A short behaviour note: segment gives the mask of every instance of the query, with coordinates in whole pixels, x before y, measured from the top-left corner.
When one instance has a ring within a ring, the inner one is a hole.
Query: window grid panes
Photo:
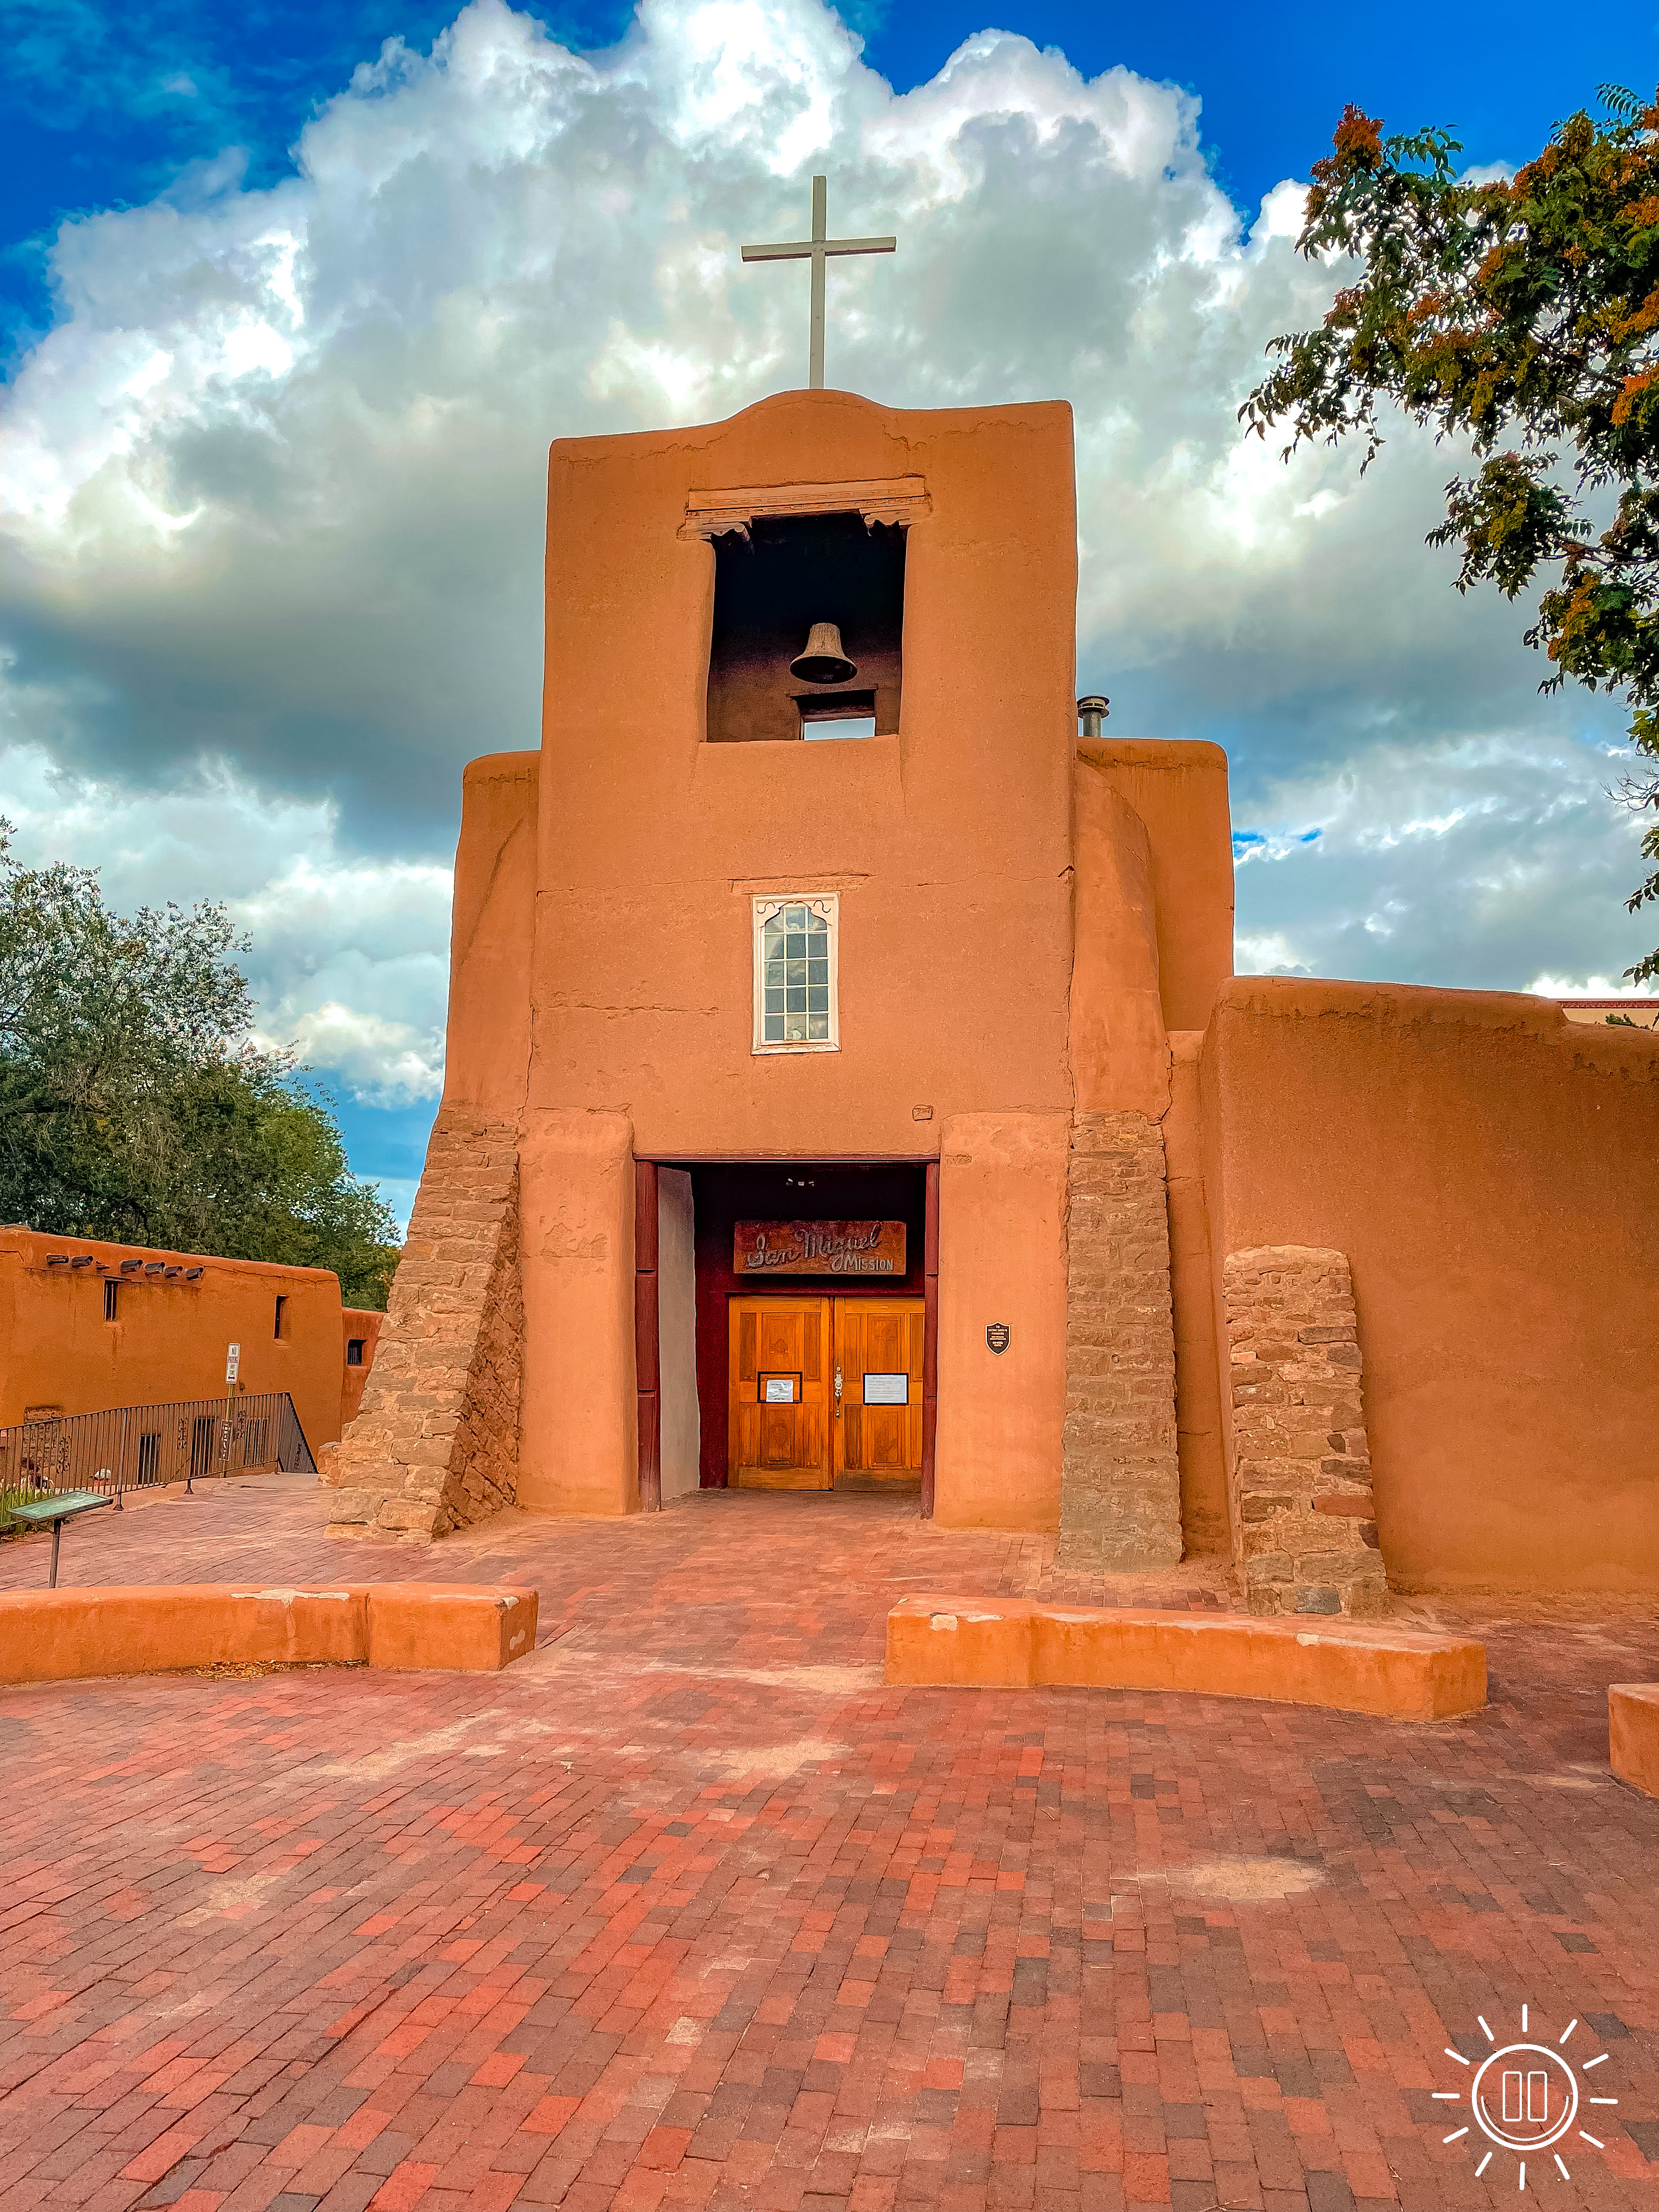
[[[765,920],[763,933],[763,1040],[767,1044],[830,1041],[830,931],[825,917],[804,903],[783,907]]]

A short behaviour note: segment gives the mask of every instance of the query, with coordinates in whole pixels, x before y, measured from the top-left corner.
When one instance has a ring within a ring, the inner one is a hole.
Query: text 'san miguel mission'
[[[906,1224],[901,1220],[739,1221],[734,1224],[734,1271],[739,1274],[764,1272],[809,1274],[902,1276],[906,1270]]]

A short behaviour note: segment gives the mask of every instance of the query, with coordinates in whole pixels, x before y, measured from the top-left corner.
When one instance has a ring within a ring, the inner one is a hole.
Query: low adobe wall
[[[1477,1710],[1486,1701],[1485,1646],[1471,1639],[1376,1625],[1344,1622],[1312,1629],[1291,1620],[1125,1608],[1087,1608],[1018,1600],[976,1600],[917,1595],[902,1601],[888,1615],[885,1680],[890,1685],[994,1687],[1070,1686],[1187,1692],[1303,1704],[1370,1716],[1427,1721]]]
[[[1610,1765],[1615,1776],[1645,1794],[1659,1798],[1659,1684],[1610,1685],[1608,1693]]]
[[[238,1394],[288,1392],[313,1454],[341,1435],[344,1356],[339,1283],[330,1271],[52,1235],[13,1225],[0,1230],[0,1426],[36,1418],[37,1407],[63,1415],[226,1397],[227,1349],[240,1345]]]
[[[1205,1039],[1201,1078],[1206,1169],[1215,1254],[1295,1244],[1346,1253],[1352,1267],[1380,1547],[1391,1584],[1400,1589],[1659,1589],[1659,1381],[1653,1366],[1652,1253],[1659,1231],[1659,1197],[1647,1168],[1659,1151],[1659,1045],[1645,1033],[1570,1025],[1553,1005],[1530,997],[1257,977],[1225,985]]]
[[[221,1663],[333,1663],[406,1670],[495,1671],[534,1649],[538,1604],[537,1591],[427,1583],[384,1583],[319,1591],[203,1584],[97,1587],[0,1594],[0,1683],[13,1684],[159,1673]]]

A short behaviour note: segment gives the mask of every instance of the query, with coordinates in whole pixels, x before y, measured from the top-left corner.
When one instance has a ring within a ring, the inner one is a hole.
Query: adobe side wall
[[[635,1145],[626,1115],[552,1112],[529,1115],[519,1146],[524,1352],[517,1499],[526,1510],[610,1516],[640,1510],[635,1340]]]
[[[21,1421],[29,1408],[52,1407],[67,1416],[116,1407],[224,1397],[227,1346],[240,1343],[239,1385],[243,1393],[289,1391],[313,1452],[341,1435],[343,1349],[338,1281],[329,1271],[160,1250],[0,1227],[0,1273],[7,1326],[0,1349],[0,1426]],[[104,1283],[118,1283],[116,1320],[104,1319]],[[88,1260],[84,1267],[48,1265],[52,1255]],[[283,1335],[276,1334],[276,1298],[284,1297]],[[201,1269],[196,1280],[185,1279],[185,1269]],[[122,1261],[141,1264],[123,1276]],[[157,1266],[177,1273],[145,1273]]]
[[[1213,1244],[1218,1256],[1257,1247],[1304,1245],[1346,1254],[1352,1272],[1382,1556],[1395,1589],[1659,1589],[1659,1386],[1651,1352],[1659,1310],[1652,1257],[1659,1230],[1651,1164],[1659,1150],[1659,1048],[1645,1033],[1571,1027],[1551,1005],[1529,997],[1272,978],[1239,978],[1223,989],[1203,1047],[1202,1102]]]
[[[468,763],[463,775],[461,823],[455,861],[443,1109],[466,1109],[491,1120],[516,1118],[524,1109],[530,1035],[530,963],[536,901],[536,823],[540,754],[527,751],[484,756]]]
[[[1054,1531],[1059,1528],[1066,1394],[1066,1188],[1070,1116],[1017,1113],[954,1117],[941,1134],[935,1518],[945,1526]],[[1000,1323],[1009,1332],[999,1353],[988,1340],[988,1328]]]

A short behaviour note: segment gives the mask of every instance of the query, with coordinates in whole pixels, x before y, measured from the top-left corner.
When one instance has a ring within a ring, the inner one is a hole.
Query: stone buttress
[[[361,1413],[339,1443],[321,1454],[331,1534],[422,1540],[467,1526],[514,1502],[517,1489],[523,1319],[520,1268],[518,1136],[516,1127],[451,1111],[434,1126],[406,1242]]]
[[[1172,1565],[1183,1556],[1176,1419],[1176,1369],[1165,1160],[1161,1125],[1144,1113],[1079,1113],[1073,1124],[1068,1175],[1066,1392],[1059,1563],[1065,1566],[1130,1570]]]
[[[1223,1270],[1233,1399],[1232,1526],[1249,1608],[1254,1613],[1376,1614],[1386,1609],[1389,1599],[1375,1516],[1369,1446],[1361,1396],[1362,1364],[1350,1263],[1341,1252],[1304,1247],[1267,1247],[1229,1254]]]

